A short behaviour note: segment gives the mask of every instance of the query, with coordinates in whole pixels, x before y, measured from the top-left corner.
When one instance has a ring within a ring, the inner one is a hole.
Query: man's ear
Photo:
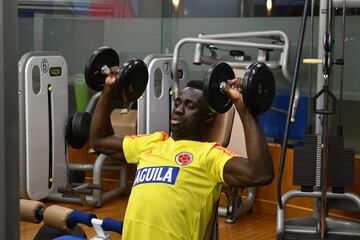
[[[210,112],[207,114],[206,123],[212,123],[214,120],[216,116],[216,113]]]

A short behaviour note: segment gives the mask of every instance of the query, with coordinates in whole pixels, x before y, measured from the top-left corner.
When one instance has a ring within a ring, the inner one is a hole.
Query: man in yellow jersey
[[[137,171],[124,219],[123,240],[145,240],[149,239],[166,240],[195,240],[204,239],[212,214],[214,205],[218,201],[222,184],[245,187],[269,184],[273,178],[273,164],[266,141],[256,121],[243,104],[241,91],[236,80],[229,80],[225,89],[226,94],[230,96],[243,123],[247,150],[248,158],[242,158],[214,142],[202,142],[203,135],[209,125],[214,120],[214,115],[207,107],[201,88],[194,83],[183,89],[175,100],[171,120],[171,137],[162,132],[146,135],[120,137],[115,135],[110,121],[111,105],[111,96],[113,92],[115,78],[107,77],[103,91],[95,110],[92,120],[90,134],[90,145],[97,151],[105,154],[112,158],[121,160],[125,158],[127,163],[137,164]]]

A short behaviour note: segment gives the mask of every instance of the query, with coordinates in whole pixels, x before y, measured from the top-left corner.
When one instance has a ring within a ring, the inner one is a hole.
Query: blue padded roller
[[[106,231],[111,231],[116,232],[120,234],[122,234],[123,225],[123,221],[119,221],[111,218],[109,217],[103,219],[102,228]]]
[[[88,227],[92,227],[91,219],[96,218],[98,217],[95,214],[82,212],[78,210],[74,210],[70,215],[67,222],[68,225],[72,225],[74,224],[81,223],[87,225]]]

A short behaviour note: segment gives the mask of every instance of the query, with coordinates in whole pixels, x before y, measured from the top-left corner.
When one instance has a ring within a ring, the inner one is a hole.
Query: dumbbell
[[[245,105],[253,116],[258,116],[267,111],[271,107],[275,94],[275,81],[272,72],[266,64],[262,62],[253,62],[247,69],[242,79],[241,85],[243,101]],[[236,78],[235,74],[231,66],[224,62],[217,62],[210,66],[206,74],[204,82],[203,91],[204,97],[209,108],[214,112],[221,113],[225,113],[232,107],[233,103],[229,96],[224,91],[227,81]]]
[[[120,68],[119,63],[119,58],[117,53],[114,49],[107,47],[101,47],[93,52],[86,64],[84,72],[85,79],[88,86],[95,91],[101,91],[104,86],[106,77],[111,74],[116,76],[115,90],[119,93],[122,103],[130,103],[138,99],[144,93],[148,80],[148,72],[146,64],[140,59],[133,58],[124,63]]]
[[[84,146],[88,139],[90,131],[91,115],[90,113],[86,112],[76,112],[75,114],[69,117],[66,123],[66,140],[68,144],[72,147],[76,149],[78,149]]]

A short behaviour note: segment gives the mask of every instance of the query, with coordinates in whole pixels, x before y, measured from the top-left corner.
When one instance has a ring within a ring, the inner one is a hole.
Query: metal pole
[[[312,133],[312,128],[311,117],[312,115],[310,109],[312,109],[311,107],[312,91],[312,87],[313,75],[312,77],[313,68],[312,64],[309,64],[309,79],[308,84],[309,88],[308,99],[308,127],[307,131],[309,135],[310,134]],[[310,47],[309,57],[312,58],[313,58],[313,45],[314,25],[314,16],[315,0],[312,0],[311,3],[311,19],[310,17],[311,22],[310,41],[309,43]]]
[[[320,223],[321,231],[321,239],[322,239],[326,238],[327,232],[327,228],[326,219],[328,214],[327,207],[327,187],[328,165],[328,115],[326,114],[322,117],[324,117],[323,134],[323,148],[322,155],[323,155],[321,179],[321,225]]]
[[[326,19],[327,17],[326,12],[326,8],[327,0],[320,0],[319,13],[319,21],[318,42],[318,58],[321,59],[324,57],[324,52],[323,43],[324,37],[326,30]],[[320,63],[317,67],[317,84],[316,88],[318,93],[323,88],[324,82],[322,65]],[[322,134],[322,126],[321,115],[317,114],[316,114],[315,127],[315,133],[318,134]],[[324,105],[323,97],[321,97],[317,99],[316,106],[317,109],[322,109]]]
[[[323,144],[321,174],[321,220],[320,225],[321,229],[321,239],[325,239],[327,235],[327,225],[326,220],[328,213],[327,205],[328,173],[328,138],[329,134],[328,129],[328,115],[324,113],[323,118],[323,130],[322,134],[323,138]],[[333,23],[332,0],[328,0],[326,8],[326,34],[330,35],[330,39],[333,39]],[[329,74],[331,73],[332,63],[327,69],[323,68],[324,74],[324,86],[329,87]],[[325,43],[324,44],[330,45],[324,54],[327,54],[332,61],[333,44]],[[329,101],[328,103],[328,98],[324,99],[325,104],[324,109],[328,109]],[[323,95],[326,97],[326,94]]]
[[[20,219],[19,214],[19,144],[18,94],[17,96],[18,85],[18,69],[17,65],[18,61],[18,30],[17,7],[17,1],[4,0],[0,0],[0,239],[19,239],[19,223]]]
[[[308,126],[307,133],[312,135],[313,131],[313,127],[312,116],[311,112],[312,106],[312,91],[313,71],[313,67],[311,63],[309,66],[309,79],[308,86],[309,84],[308,103]],[[314,50],[313,42],[314,40],[314,16],[315,4],[315,0],[312,0],[311,5],[311,22],[310,43],[310,58],[313,58]],[[319,210],[319,199],[314,197],[313,202],[313,216],[318,220],[320,215]]]
[[[339,102],[340,100],[339,109],[339,113],[337,134],[341,136],[343,135],[342,118],[342,114],[343,94],[343,86],[344,74],[344,70],[345,58],[344,60],[345,54],[345,46],[346,20],[346,2],[347,1],[343,0],[343,6],[342,4],[343,9],[342,16],[342,24],[343,22],[342,29],[342,53],[341,58],[344,62],[344,63],[341,67],[340,86],[340,95]]]

